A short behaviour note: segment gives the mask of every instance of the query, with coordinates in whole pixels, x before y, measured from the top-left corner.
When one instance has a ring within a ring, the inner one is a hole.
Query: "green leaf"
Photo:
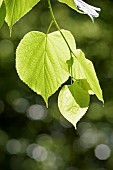
[[[77,9],[76,5],[74,1],[75,0],[58,0],[58,1],[67,5],[78,12],[83,14],[85,13]]]
[[[3,2],[0,8],[0,28],[3,26],[6,14],[6,11],[4,2]]]
[[[3,2],[3,0],[0,0],[0,8]]]
[[[73,77],[76,79],[86,79],[89,84],[90,87],[93,92],[97,97],[100,101],[104,102],[103,99],[101,87],[100,87],[98,79],[93,65],[91,61],[85,58],[85,57],[84,53],[80,50],[76,50],[75,55],[77,56],[75,57],[74,58],[74,63],[72,68],[73,72]]]
[[[40,0],[4,0],[6,7],[6,22],[7,22],[9,27],[12,28],[13,25],[22,17],[34,7]]]
[[[79,81],[75,81],[72,85],[67,86],[67,85],[64,86],[60,92],[58,99],[58,106],[60,111],[64,117],[76,127],[77,122],[81,119],[86,112],[88,108],[90,99],[90,97],[88,93],[88,90],[84,89],[84,87],[82,87],[79,83]]]
[[[89,91],[87,92],[91,95],[94,95],[94,93],[91,88],[89,84],[86,79],[76,79],[76,81],[79,81],[79,86],[81,86],[85,89]]]
[[[71,59],[70,58],[70,52],[66,44],[59,31],[54,32],[46,35],[46,34],[36,31],[27,34],[20,43],[17,49],[16,54],[16,68],[19,76],[21,80],[22,80],[32,89],[43,97],[47,105],[48,98],[62,85],[60,84],[64,83],[69,78],[69,74],[67,60]],[[70,32],[68,31],[62,30],[62,32],[72,48],[76,48],[74,38]]]

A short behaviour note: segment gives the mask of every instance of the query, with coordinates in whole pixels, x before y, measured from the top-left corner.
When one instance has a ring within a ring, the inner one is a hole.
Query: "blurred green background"
[[[10,38],[7,24],[5,24],[0,31],[0,170],[113,170],[113,1],[111,0],[87,0],[86,2],[101,8],[102,10],[99,18],[95,19],[95,23],[93,24],[87,15],[81,15],[65,5],[58,2],[59,1],[52,0],[53,9],[58,22],[61,28],[66,29],[71,31],[75,38],[76,42],[78,48],[82,49],[88,59],[90,59],[94,64],[103,92],[105,103],[104,108],[101,102],[99,102],[95,96],[91,96],[91,101],[89,109],[85,116],[81,119],[77,125],[77,130],[66,120],[63,118],[58,109],[57,103],[58,91],[49,99],[49,108],[47,109],[42,98],[27,87],[19,78],[16,72],[15,65],[15,53],[17,45],[26,33],[35,30],[46,32],[50,21],[50,16],[48,6],[46,1],[43,0],[38,4],[13,27],[12,37]],[[54,25],[51,30],[52,31],[56,30]]]

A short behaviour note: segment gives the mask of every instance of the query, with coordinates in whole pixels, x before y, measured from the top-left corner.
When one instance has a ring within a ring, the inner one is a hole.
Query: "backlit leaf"
[[[90,97],[88,93],[88,90],[84,89],[85,88],[80,85],[79,86],[79,81],[75,81],[73,84],[68,86],[66,85],[61,89],[58,99],[58,103],[59,109],[63,116],[76,127],[77,122],[81,119],[86,112],[88,108],[90,99]]]
[[[0,8],[3,2],[3,0],[0,0]]]
[[[6,5],[6,21],[8,24],[8,25],[10,28],[22,17],[34,7],[40,0],[4,0],[4,1]]]
[[[4,2],[3,2],[0,8],[0,28],[3,26],[6,14],[6,11]]]
[[[16,56],[16,67],[19,77],[32,89],[43,97],[47,105],[48,98],[61,86],[62,82],[63,83],[69,78],[69,74],[67,60],[71,59],[70,58],[70,52],[67,45],[61,35],[59,31],[54,32],[47,35],[43,33],[36,31],[27,34],[20,43],[17,49]],[[73,49],[77,48],[76,47],[75,43],[74,38],[70,32],[62,30],[62,32],[72,48]]]
[[[90,87],[93,92],[97,97],[100,101],[104,102],[103,99],[101,87],[100,87],[98,79],[93,65],[91,61],[85,58],[85,57],[84,53],[80,50],[76,50],[75,55],[77,56],[75,57],[74,58],[74,63],[72,68],[73,70],[73,77],[76,79],[86,79],[89,84]]]

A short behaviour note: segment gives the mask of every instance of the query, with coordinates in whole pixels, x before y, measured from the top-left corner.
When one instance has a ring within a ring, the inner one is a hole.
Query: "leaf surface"
[[[0,8],[3,2],[3,0],[0,0]]]
[[[59,31],[54,32],[46,35],[46,34],[36,31],[27,34],[20,43],[17,49],[16,54],[16,68],[19,76],[21,80],[22,80],[32,89],[43,97],[47,105],[48,98],[62,85],[60,84],[64,83],[69,78],[69,74],[67,60],[71,59],[70,58],[70,52],[66,44]],[[72,48],[75,49],[76,47],[75,43],[74,38],[70,32],[68,31],[62,30],[62,32]]]
[[[86,79],[89,84],[90,87],[93,92],[97,97],[100,101],[104,102],[103,99],[101,87],[100,87],[98,79],[93,65],[91,61],[85,58],[85,57],[84,53],[80,50],[76,50],[75,55],[77,56],[75,57],[74,58],[74,63],[72,68],[73,72],[73,77],[76,79]]]
[[[76,126],[77,122],[81,119],[86,112],[88,108],[90,99],[90,97],[88,93],[88,90],[84,89],[84,87],[82,87],[79,83],[79,81],[75,81],[73,84],[68,86],[66,85],[61,89],[58,99],[58,103],[59,109],[62,114],[67,120],[73,124],[76,129]]]
[[[3,26],[6,14],[6,11],[4,1],[0,7],[0,28]]]
[[[10,28],[22,17],[34,7],[40,0],[4,0],[4,1],[6,5],[6,21],[8,24],[8,25]]]

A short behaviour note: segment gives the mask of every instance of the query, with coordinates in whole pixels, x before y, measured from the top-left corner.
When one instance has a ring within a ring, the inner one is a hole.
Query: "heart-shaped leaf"
[[[69,74],[67,60],[71,59],[70,58],[70,52],[68,47],[66,43],[61,35],[59,31],[54,32],[49,34],[45,34],[37,31],[33,32],[31,32],[26,35],[20,43],[17,49],[16,54],[16,68],[19,76],[21,80],[22,80],[32,89],[43,97],[47,105],[48,98],[62,85],[60,84],[64,83],[69,78]],[[74,50],[76,47],[74,38],[70,32],[68,31],[62,30],[62,32],[65,37],[72,48]]]
[[[10,28],[11,29],[14,24],[22,17],[34,7],[40,0],[4,0],[4,1],[6,5],[6,21],[8,24],[8,25]]]
[[[68,86],[66,85],[61,89],[58,99],[58,103],[59,109],[63,116],[76,127],[77,122],[81,119],[86,112],[88,108],[90,99],[90,97],[88,93],[88,90],[83,87],[79,84],[80,82],[78,80],[73,83],[73,84]]]

